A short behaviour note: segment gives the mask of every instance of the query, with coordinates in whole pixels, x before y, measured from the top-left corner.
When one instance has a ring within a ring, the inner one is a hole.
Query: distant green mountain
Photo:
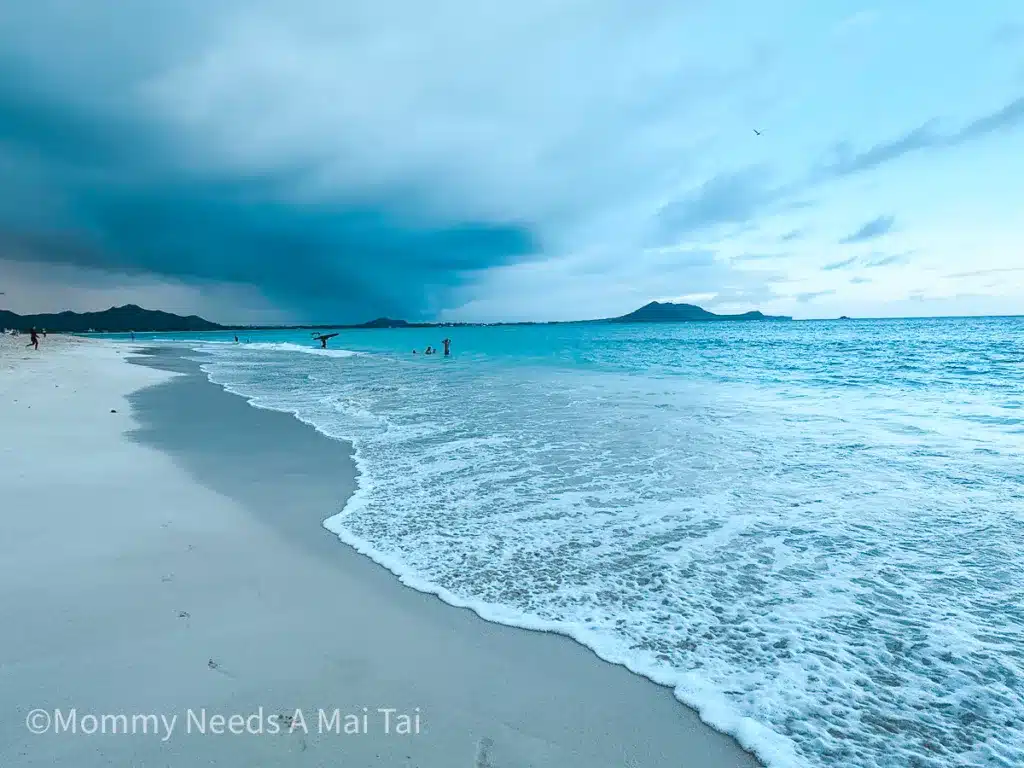
[[[67,311],[56,314],[20,315],[0,309],[0,328],[16,329],[26,331],[33,327],[51,332],[75,333],[98,332],[180,332],[314,328],[413,328],[446,327],[454,325],[475,325],[471,323],[410,323],[404,320],[383,317],[356,325],[347,324],[304,326],[263,326],[219,325],[194,315],[185,317],[169,313],[144,309],[136,305],[131,304],[96,312],[78,313]],[[789,320],[789,317],[767,316],[757,311],[733,315],[718,315],[694,305],[653,302],[620,317],[585,322],[620,323],[719,321]],[[530,323],[489,323],[485,325],[534,325]]]
[[[382,317],[352,327],[361,328],[392,328],[409,327],[411,324],[404,320],[399,320]]]
[[[110,332],[164,332],[168,331],[185,332],[221,330],[226,328],[194,315],[185,317],[160,311],[147,310],[132,304],[96,312],[77,313],[69,311],[53,314],[20,315],[0,309],[0,329],[6,328],[27,331],[31,328],[59,333]]]
[[[626,315],[614,318],[609,318],[606,322],[626,323],[631,322],[681,322],[704,321],[739,321],[762,320],[792,320],[788,316],[768,316],[758,311],[753,311],[740,314],[727,314],[721,315],[710,312],[698,306],[682,303],[658,302],[654,301]]]

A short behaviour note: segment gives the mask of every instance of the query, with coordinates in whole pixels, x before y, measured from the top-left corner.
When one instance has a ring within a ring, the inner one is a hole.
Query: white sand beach
[[[607,663],[567,638],[494,625],[401,585],[393,575],[339,543],[319,523],[340,509],[353,487],[354,471],[347,445],[327,439],[288,415],[256,409],[208,382],[177,357],[130,365],[131,346],[50,335],[36,351],[25,348],[27,337],[0,337],[0,526],[0,766],[414,766],[444,768],[683,766],[698,768],[757,766],[755,759],[675,700],[670,691]]]

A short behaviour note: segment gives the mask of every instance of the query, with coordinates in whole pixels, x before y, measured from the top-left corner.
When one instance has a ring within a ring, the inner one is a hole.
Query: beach
[[[596,656],[567,637],[497,625],[402,585],[393,574],[344,545],[321,524],[342,508],[358,482],[349,445],[326,437],[286,413],[256,408],[208,381],[196,364],[165,348],[148,352],[124,344],[51,336],[35,351],[24,348],[28,337],[0,338],[0,513],[5,534],[0,540],[0,610],[7,626],[0,636],[0,766],[256,766],[587,767],[687,766],[709,768],[759,765],[734,740],[710,728],[666,689]]]

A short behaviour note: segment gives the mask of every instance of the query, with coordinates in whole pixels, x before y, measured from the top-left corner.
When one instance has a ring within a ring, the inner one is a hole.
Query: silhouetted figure
[[[424,354],[429,355],[433,354],[434,352],[433,348],[432,347],[428,345],[428,346],[425,350]]]
[[[130,336],[132,341],[136,340],[135,339],[135,333],[134,331],[130,331]]]
[[[314,337],[315,339],[320,341],[322,350],[327,348],[327,341],[331,338],[338,335],[338,333],[333,333],[331,334],[323,335],[319,335]]]
[[[445,338],[442,342],[444,349],[444,356],[450,356],[450,350],[451,338]]]
[[[239,343],[239,340],[237,335],[235,335],[234,338],[234,343]]]
[[[36,330],[33,326],[30,331],[30,342],[27,346],[31,346],[38,350],[39,342],[38,335]]]

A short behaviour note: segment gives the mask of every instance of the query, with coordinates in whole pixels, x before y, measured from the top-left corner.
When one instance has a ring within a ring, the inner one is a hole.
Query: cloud
[[[820,164],[815,174],[817,180],[844,177],[874,169],[898,159],[909,153],[933,147],[942,142],[934,127],[936,121],[932,120],[901,136],[881,142],[864,151],[856,152],[848,141],[835,146],[832,158]]]
[[[782,260],[791,254],[783,253],[743,253],[732,258],[732,262],[755,262],[773,260]]]
[[[832,271],[846,268],[856,263],[858,259],[854,256],[846,259],[830,263],[822,267],[822,271]]]
[[[680,121],[738,87],[751,70],[746,52],[717,63],[699,62],[675,44],[699,2],[654,2],[638,14],[611,0],[555,6],[537,0],[487,9],[471,2],[401,3],[386,10],[370,0],[339,4],[322,0],[252,0],[154,2],[141,6],[98,0],[87,11],[53,0],[42,0],[7,10],[0,40],[0,237],[10,245],[4,257],[109,270],[113,273],[140,270],[175,280],[256,284],[280,305],[333,320],[364,319],[367,314],[434,315],[482,271],[541,258],[557,258],[612,235],[637,245],[657,206],[647,203],[676,185],[692,138],[678,130]]]
[[[944,277],[954,279],[975,277],[996,274],[1024,272],[1024,267],[1015,267],[1013,268],[998,268],[986,269],[948,274]]]
[[[843,245],[854,244],[864,242],[878,238],[887,234],[892,231],[895,223],[895,218],[890,215],[884,215],[867,222],[854,232],[840,240],[839,243]]]
[[[755,166],[714,176],[663,207],[660,212],[663,239],[671,242],[700,233],[724,224],[744,223],[753,219],[773,203],[784,196],[784,190],[771,184],[771,176],[765,167]]]
[[[1001,109],[973,121],[954,134],[948,137],[946,143],[953,146],[973,141],[1001,131],[1007,131],[1020,127],[1024,122],[1024,95],[1009,103]]]
[[[895,254],[884,254],[876,253],[864,260],[864,266],[872,268],[904,263],[908,261],[913,251]]]
[[[1019,97],[995,111],[977,118],[955,131],[943,133],[938,129],[939,121],[933,118],[904,134],[878,143],[865,150],[856,151],[850,142],[842,142],[833,149],[831,156],[818,161],[803,180],[778,184],[772,183],[768,168],[755,167],[716,176],[662,209],[662,218],[670,237],[692,235],[725,223],[743,224],[775,209],[797,209],[810,207],[813,203],[804,199],[792,199],[836,180],[875,170],[914,152],[962,146],[1001,132],[1013,130],[1024,124],[1024,97]],[[888,220],[888,228],[874,236],[870,231],[854,233],[841,243],[853,243],[879,236],[890,230],[895,220],[890,215],[868,223],[881,228]],[[782,241],[795,240],[803,235],[803,230],[796,229],[782,236]]]
[[[256,287],[236,284],[187,282],[139,273],[120,273],[97,269],[42,262],[9,261],[0,259],[0,270],[5,290],[2,308],[22,314],[65,311],[92,311],[133,302],[183,315],[198,314],[214,321],[229,323],[243,316],[250,322],[260,324],[283,323],[294,319],[273,304]]]
[[[809,303],[820,297],[833,295],[837,292],[833,289],[819,291],[799,293],[794,296],[796,300],[801,303]]]
[[[1024,23],[1007,23],[998,27],[993,34],[993,41],[999,45],[1014,45],[1024,39]]]
[[[1024,96],[1012,101],[995,111],[977,118],[949,134],[938,131],[939,121],[934,118],[904,134],[881,142],[863,151],[856,151],[848,141],[837,145],[829,158],[819,161],[803,181],[775,183],[767,167],[757,166],[718,174],[664,206],[660,213],[663,241],[669,241],[702,235],[725,224],[745,224],[776,209],[797,209],[810,207],[814,203],[804,199],[792,200],[793,196],[802,195],[832,181],[877,169],[913,152],[965,145],[997,133],[1014,129],[1024,123]],[[882,216],[840,242],[844,244],[860,242],[886,234],[894,225],[894,217]],[[797,240],[805,233],[797,229],[782,235],[781,241]],[[875,228],[885,229],[872,235]]]
[[[231,285],[303,320],[344,321],[385,314],[417,319],[484,306],[487,312],[601,314],[659,294],[716,293],[715,301],[777,300],[770,260],[746,235],[766,218],[826,204],[823,188],[844,177],[891,163],[910,152],[962,145],[1021,126],[1020,99],[949,132],[935,119],[867,149],[844,143],[815,165],[798,154],[818,139],[773,130],[755,144],[747,120],[784,70],[763,43],[775,34],[755,19],[737,26],[700,0],[653,0],[638,11],[615,0],[483,4],[462,0],[376,2],[372,0],[154,0],[150,2],[35,0],[5,7],[0,43],[0,258],[7,263],[61,265],[134,285],[136,277],[196,293]],[[783,244],[804,237],[803,226],[781,236]],[[720,137],[741,133],[750,144],[740,145]],[[591,297],[601,297],[608,308],[588,308]],[[673,255],[650,246],[683,246]],[[847,30],[871,19],[848,19]],[[728,46],[715,36],[728,28]]]
[[[944,133],[938,130],[938,120],[934,118],[900,136],[882,141],[862,151],[856,151],[848,141],[835,146],[832,157],[819,163],[811,177],[817,184],[827,179],[841,178],[876,169],[914,152],[957,146],[976,141],[1000,131],[1015,129],[1024,123],[1024,96],[1015,99],[994,112],[981,116],[954,132]]]
[[[843,35],[868,28],[876,24],[880,17],[879,11],[871,10],[861,10],[846,17],[836,25],[835,30],[837,34]]]

